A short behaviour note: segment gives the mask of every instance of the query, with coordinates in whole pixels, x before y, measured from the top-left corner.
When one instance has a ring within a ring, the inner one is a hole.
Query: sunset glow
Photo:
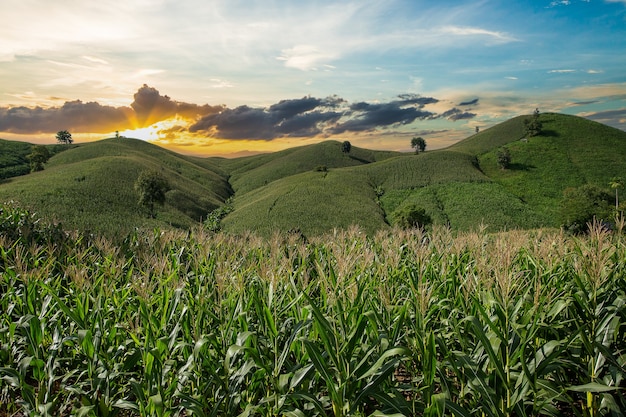
[[[626,131],[626,0],[525,0],[520,2],[463,0],[439,2],[400,0],[336,1],[326,0],[311,2],[237,0],[230,2],[193,0],[182,3],[171,0],[148,2],[142,0],[86,2],[69,6],[43,0],[22,1],[10,0],[0,3],[0,13],[7,17],[0,29],[0,138],[36,142],[54,141],[55,131],[68,129],[79,142],[120,135],[147,140],[166,147],[200,155],[266,152],[328,139],[352,141],[355,146],[410,151],[410,137],[423,135],[430,149],[444,147],[489,126],[536,109],[580,115]]]

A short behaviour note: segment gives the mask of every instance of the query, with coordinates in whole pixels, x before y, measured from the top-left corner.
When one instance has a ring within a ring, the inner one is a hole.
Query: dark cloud
[[[477,97],[476,99],[475,99],[468,101],[459,103],[459,106],[469,106],[478,104],[479,100]]]
[[[588,101],[580,101],[571,103],[572,106],[580,106],[594,104],[600,102],[597,100],[592,100]]]
[[[297,115],[293,118],[282,121],[278,127],[277,131],[291,137],[302,137],[315,136],[323,133],[322,126],[326,124],[332,124],[336,122],[342,117],[342,113],[338,112],[325,112],[318,111],[309,113]]]
[[[448,110],[440,115],[439,116],[439,117],[446,118],[449,120],[454,121],[465,119],[471,119],[475,117],[476,115],[475,113],[467,112],[465,112],[457,108],[453,108],[449,110]]]
[[[336,122],[343,114],[333,110],[345,101],[337,97],[330,97],[322,99],[311,97],[304,97],[299,99],[282,100],[266,109],[243,106],[232,109],[226,109],[219,113],[204,116],[190,127],[191,132],[206,131],[222,138],[231,139],[269,140],[279,137],[296,137],[313,136],[323,132],[323,125]]]
[[[362,102],[353,104],[350,108],[353,116],[348,120],[339,124],[331,130],[334,133],[342,133],[346,131],[350,131],[354,132],[361,131],[368,131],[377,128],[395,125],[405,125],[411,123],[417,119],[425,119],[434,115],[433,113],[414,107],[403,107],[397,102],[392,102],[381,104],[373,104]]]
[[[296,115],[313,110],[319,107],[325,107],[334,108],[344,102],[344,100],[335,96],[322,99],[314,98],[309,96],[301,99],[296,99],[282,100],[275,104],[269,107],[268,111],[277,118],[287,119]]]
[[[602,111],[590,114],[585,115],[584,117],[607,125],[622,130],[626,131],[626,108],[621,109]]]
[[[23,107],[0,108],[0,131],[22,134],[47,133],[52,133],[62,130],[77,132],[107,133],[117,130],[123,130],[148,126],[156,122],[176,116],[194,120],[201,116],[216,113],[224,109],[224,106],[198,105],[173,101],[167,96],[163,96],[154,88],[143,85],[134,96],[134,100],[130,107],[115,107],[103,105],[96,102],[83,102],[79,100],[65,102],[61,107],[44,108],[40,107],[31,108]]]
[[[393,101],[372,103],[366,102],[349,103],[337,96],[322,98],[308,96],[297,99],[282,100],[265,108],[254,108],[246,105],[233,108],[223,106],[199,105],[175,101],[149,85],[143,85],[134,95],[134,100],[129,107],[119,107],[105,106],[95,102],[68,101],[62,107],[44,108],[30,108],[24,107],[0,108],[0,131],[24,134],[33,133],[53,133],[63,129],[73,132],[85,132],[104,133],[147,126],[177,116],[188,121],[189,125],[184,122],[170,129],[161,131],[162,135],[171,140],[187,131],[225,139],[271,140],[282,137],[306,137],[351,132],[371,131],[409,124],[419,120],[447,117],[452,120],[473,117],[473,113],[465,113],[455,108],[441,115],[425,110],[425,106],[439,102],[435,98],[409,94],[400,95]]]
[[[439,134],[444,133],[449,131],[449,129],[444,129],[440,130],[422,130],[412,133],[413,136],[426,136],[435,134]]]
[[[160,94],[158,90],[145,84],[134,94],[134,100],[130,107],[135,111],[136,119],[139,126],[148,126],[161,120],[164,120],[179,115],[183,117],[192,119],[197,117],[215,113],[223,110],[225,106],[211,106],[207,105],[201,106],[193,104],[173,101],[169,96]]]
[[[415,94],[402,94],[397,97],[401,100],[394,102],[403,105],[419,105],[421,108],[428,104],[435,104],[440,100],[430,97],[423,97],[419,95]]]
[[[422,110],[425,105],[429,104],[438,103],[437,99],[430,97],[423,97],[411,94],[404,94],[397,97],[400,99],[386,103],[372,103],[363,102],[355,103],[350,106],[350,114],[351,118],[339,124],[331,129],[332,133],[342,133],[348,131],[356,132],[361,131],[369,131],[378,128],[384,128],[390,126],[405,125],[413,122],[418,119],[426,119],[436,116],[428,111]]]
[[[25,107],[0,108],[0,131],[22,134],[43,133],[50,133],[62,130],[102,133],[125,129],[131,127],[129,120],[132,116],[132,109],[125,107],[118,107],[104,106],[96,102],[83,103],[80,99],[75,101],[67,102],[62,106],[44,109],[40,107],[31,108]]]

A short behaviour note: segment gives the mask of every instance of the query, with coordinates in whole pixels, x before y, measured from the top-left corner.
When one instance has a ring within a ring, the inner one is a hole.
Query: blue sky
[[[3,0],[0,13],[4,17],[0,32],[0,138],[53,143],[56,131],[68,128],[78,142],[110,137],[116,130],[128,136],[146,139],[181,152],[208,155],[270,151],[327,139],[350,140],[354,146],[409,151],[412,136],[424,136],[430,149],[443,147],[513,116],[530,113],[535,109],[580,115],[626,130],[626,0],[442,1],[404,0],[336,1],[138,0],[85,2],[77,0]]]

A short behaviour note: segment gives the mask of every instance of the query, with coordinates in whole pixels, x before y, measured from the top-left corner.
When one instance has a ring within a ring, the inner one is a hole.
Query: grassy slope
[[[44,171],[10,179],[0,187],[0,201],[12,200],[36,210],[44,216],[54,218],[64,223],[67,227],[122,234],[138,226],[154,227],[165,224],[182,227],[188,227],[205,217],[208,212],[221,204],[233,193],[219,168],[208,169],[209,164],[198,165],[188,158],[139,140],[127,139],[110,139],[78,146],[51,158]],[[146,169],[159,170],[169,181],[171,188],[168,192],[165,206],[159,209],[157,221],[147,219],[137,206],[138,196],[134,189],[134,183],[140,172]]]
[[[558,226],[559,205],[564,189],[590,183],[607,188],[611,178],[615,176],[624,176],[626,172],[626,132],[578,117],[556,114],[542,114],[543,133],[524,142],[518,140],[508,144],[512,159],[512,166],[507,170],[498,169],[496,159],[497,149],[492,149],[479,155],[480,166],[484,173],[534,209],[544,224]]]
[[[606,187],[610,178],[626,174],[626,133],[585,119],[557,114],[541,114],[544,133],[525,142],[519,140],[523,135],[523,115],[472,136],[445,150],[431,151],[418,155],[373,151],[353,147],[349,154],[341,153],[341,142],[329,141],[268,154],[232,159],[185,157],[138,140],[108,140],[82,145],[54,156],[47,165],[45,171],[6,181],[0,188],[0,200],[17,199],[43,213],[82,228],[124,230],[137,225],[158,225],[138,213],[133,183],[140,171],[149,168],[161,170],[173,186],[157,220],[184,228],[197,221],[235,192],[234,211],[223,220],[224,230],[238,232],[251,229],[267,234],[275,230],[299,229],[308,234],[317,234],[333,228],[357,224],[368,231],[387,227],[389,215],[404,204],[416,204],[424,208],[436,222],[462,230],[472,229],[483,223],[492,230],[549,226],[558,226],[558,207],[564,188],[590,182]],[[505,145],[511,150],[512,166],[507,171],[499,169],[496,162],[497,150]],[[316,172],[315,167],[328,166],[329,172]]]
[[[383,160],[401,154],[397,152],[381,151],[375,151],[354,147],[348,154],[341,152],[341,143],[336,141],[326,141],[317,144],[293,148],[273,153],[233,159],[214,159],[215,163],[230,174],[230,181],[234,189],[239,195],[266,185],[276,180],[312,170],[321,166],[329,168],[335,168],[361,165]]]
[[[14,176],[27,174],[30,170],[29,162],[27,156],[31,151],[32,145],[27,143],[13,141],[9,141],[0,139],[0,179],[8,178]]]
[[[287,177],[299,160],[298,152],[311,152],[312,148],[292,149],[280,155],[252,157],[227,162],[233,168],[233,183],[237,193],[234,212],[225,219],[225,230],[238,231],[246,229],[262,230],[299,228],[307,233],[359,223],[367,231],[386,227],[390,214],[404,204],[414,204],[423,207],[436,223],[447,224],[456,229],[464,230],[475,229],[482,223],[491,230],[518,228],[555,227],[559,225],[559,204],[565,188],[591,182],[606,187],[610,178],[626,172],[626,133],[582,118],[556,114],[542,114],[543,134],[524,142],[520,140],[524,135],[523,121],[527,116],[517,117],[472,136],[445,150],[387,158],[377,163],[332,169],[327,175],[310,173]],[[512,168],[503,171],[496,164],[496,153],[501,146],[508,146],[512,155]],[[325,164],[323,151],[306,157],[312,162],[306,168]],[[284,179],[272,182],[263,173],[265,168],[270,174]],[[376,192],[383,194],[377,201]],[[333,155],[345,156],[336,151]]]
[[[366,177],[357,172],[343,169],[332,169],[327,172],[308,172],[294,175],[273,182],[264,187],[254,190],[235,199],[235,211],[225,218],[223,225],[226,230],[236,232],[253,230],[266,235],[278,230],[298,229],[307,235],[315,235],[336,228],[346,228],[357,224],[370,233],[385,226],[384,214],[376,202],[374,191]]]
[[[23,142],[0,139],[0,180],[17,176],[25,175],[30,172],[30,163],[28,156],[32,151],[33,144]],[[46,145],[51,156],[68,149],[72,146],[58,145]]]

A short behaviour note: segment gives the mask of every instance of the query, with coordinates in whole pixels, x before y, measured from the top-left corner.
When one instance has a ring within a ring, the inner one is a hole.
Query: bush
[[[418,207],[414,204],[410,204],[402,207],[395,211],[392,216],[394,225],[398,226],[405,229],[414,228],[424,228],[432,223],[432,219],[423,208]]]
[[[591,184],[586,184],[576,188],[569,188],[565,190],[563,199],[561,203],[561,213],[562,227],[574,233],[582,233],[587,231],[588,227],[587,225],[595,219],[599,221],[606,221],[611,218],[612,202],[613,197],[610,193],[598,186]]]

